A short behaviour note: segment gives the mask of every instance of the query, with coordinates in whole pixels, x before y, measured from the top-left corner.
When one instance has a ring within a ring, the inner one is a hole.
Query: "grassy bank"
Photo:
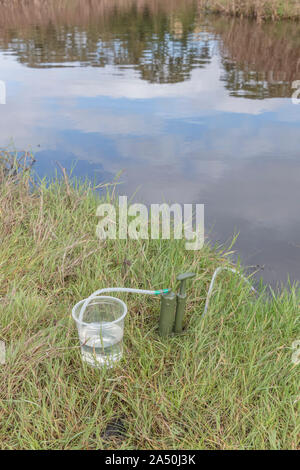
[[[263,20],[296,19],[300,19],[300,4],[298,0],[199,0],[200,8],[204,8],[216,13],[223,13],[234,16],[249,17],[255,18],[260,21]]]
[[[207,317],[200,322],[209,283],[214,269],[220,265],[228,265],[226,254],[208,247],[196,252],[186,251],[181,241],[100,241],[95,236],[96,219],[95,214],[99,199],[88,184],[71,184],[66,180],[53,182],[47,186],[44,182],[29,191],[29,175],[10,179],[7,173],[0,178],[0,267],[0,340],[5,340],[7,350],[6,365],[0,365],[0,448],[8,449],[259,449],[297,448],[299,433],[297,410],[299,403],[299,367],[292,364],[292,342],[299,337],[299,293],[295,289],[268,300],[262,295],[257,298],[250,293],[248,286],[238,277],[226,272],[220,275]],[[124,358],[114,370],[99,371],[88,368],[81,363],[77,334],[70,314],[72,306],[98,288],[110,286],[121,286],[147,288],[175,287],[175,275],[184,270],[195,270],[197,278],[189,287],[189,301],[185,334],[161,340],[157,333],[159,302],[157,298],[130,295],[120,296],[127,302],[129,312],[126,320]],[[110,198],[103,189],[103,198]]]

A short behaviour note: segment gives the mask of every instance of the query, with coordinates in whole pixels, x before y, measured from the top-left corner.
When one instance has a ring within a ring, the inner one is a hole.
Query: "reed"
[[[297,0],[199,0],[199,7],[216,13],[224,13],[228,15],[243,17],[249,17],[256,18],[258,22],[264,20],[295,19],[300,19],[300,2]]]

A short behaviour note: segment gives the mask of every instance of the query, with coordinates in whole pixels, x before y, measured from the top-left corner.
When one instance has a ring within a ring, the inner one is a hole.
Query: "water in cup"
[[[104,365],[111,366],[117,361],[121,359],[123,350],[122,340],[123,338],[123,329],[120,325],[116,324],[103,323],[100,328],[94,328],[91,326],[82,327],[80,333],[80,338],[82,357],[83,361],[94,367],[100,367]]]
[[[77,303],[72,310],[72,315],[77,325],[82,357],[83,362],[95,368],[100,368],[104,366],[111,367],[122,358],[123,349],[124,319],[127,313],[127,309],[126,305],[122,300],[109,296],[94,296]]]

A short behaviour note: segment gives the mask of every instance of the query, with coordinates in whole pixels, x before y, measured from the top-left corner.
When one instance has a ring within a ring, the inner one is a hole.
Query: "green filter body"
[[[175,319],[176,297],[175,293],[171,291],[161,296],[161,307],[159,323],[159,334],[163,337],[167,336],[172,333]]]
[[[177,301],[176,312],[174,330],[175,333],[181,333],[183,329],[183,320],[185,311],[186,301],[187,296],[183,295],[177,294]]]
[[[180,290],[177,296],[176,316],[175,319],[174,332],[177,333],[181,333],[183,329],[183,319],[185,311],[186,301],[187,298],[186,293],[186,281],[191,278],[195,277],[196,274],[192,272],[184,272],[186,273],[182,273],[177,276],[177,280],[180,281]]]

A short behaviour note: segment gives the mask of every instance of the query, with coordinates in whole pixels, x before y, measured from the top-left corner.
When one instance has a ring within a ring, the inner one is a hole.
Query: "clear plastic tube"
[[[250,285],[252,291],[256,293],[257,293],[256,289],[252,286],[248,279],[238,271],[236,269],[224,266],[220,266],[214,271],[209,288],[206,299],[206,301],[202,317],[207,313],[208,308],[210,299],[215,281],[217,275],[223,270],[227,270],[237,274],[246,282]]]
[[[159,295],[167,292],[171,289],[153,290],[148,290],[129,288],[115,287],[110,288],[106,288],[100,289],[92,293],[84,302],[80,311],[79,317],[79,321],[82,321],[85,310],[91,300],[95,297],[105,293],[116,292],[122,292],[135,293],[149,295]],[[226,266],[220,266],[214,271],[207,294],[206,301],[203,313],[201,316],[202,317],[207,314],[210,299],[212,294],[214,284],[217,276],[221,271],[226,270],[230,271],[239,275],[243,280],[249,284],[253,292],[257,293],[256,289],[252,286],[248,279],[237,270]]]
[[[111,288],[106,288],[100,289],[94,292],[86,299],[85,300],[80,311],[79,318],[81,322],[86,308],[91,300],[95,297],[100,295],[100,294],[112,292],[125,292],[142,294],[149,295],[159,295],[165,293],[169,291],[169,289],[157,290],[147,290],[130,288],[115,287]]]

